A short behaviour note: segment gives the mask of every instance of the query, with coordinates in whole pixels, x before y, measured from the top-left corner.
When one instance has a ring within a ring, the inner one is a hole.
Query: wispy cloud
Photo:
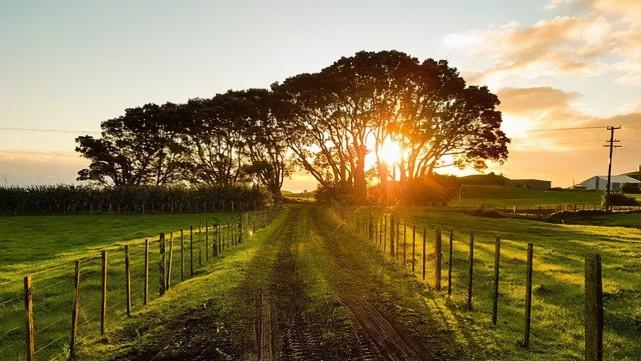
[[[641,139],[641,129],[636,128],[641,124],[641,113],[635,108],[631,108],[632,111],[609,117],[600,117],[589,114],[576,105],[582,95],[576,92],[569,92],[550,87],[514,88],[510,87],[498,90],[498,95],[502,102],[500,108],[504,115],[504,129],[508,135],[513,138],[511,149],[515,151],[536,150],[545,152],[578,151],[587,148],[591,148],[605,138],[605,128],[609,125],[637,126],[624,130],[628,139]]]

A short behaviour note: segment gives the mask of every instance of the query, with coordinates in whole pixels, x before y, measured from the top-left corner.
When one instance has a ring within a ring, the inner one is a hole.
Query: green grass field
[[[453,295],[448,298],[446,292],[434,293],[434,297],[425,301],[439,310],[443,318],[460,341],[476,353],[479,359],[534,360],[568,359],[583,360],[584,270],[585,254],[598,253],[602,255],[605,309],[605,360],[641,360],[641,264],[641,230],[621,227],[552,224],[535,221],[505,218],[485,218],[454,212],[424,211],[417,209],[402,209],[398,211],[407,227],[417,224],[416,277],[421,281],[422,243],[422,231],[427,230],[427,283],[433,285],[434,275],[434,260],[433,245],[436,229],[443,229],[443,285],[447,288],[447,279],[449,230],[454,230],[453,263]],[[528,241],[535,245],[534,260],[532,326],[531,350],[527,352],[516,344],[523,338],[526,261],[526,251]],[[491,326],[494,244],[495,237],[502,238],[500,289],[498,326]],[[470,233],[475,233],[474,313],[465,311],[466,287],[468,280],[469,244]],[[411,273],[411,228],[408,228],[406,251],[407,263],[404,269]],[[402,245],[394,261],[402,265]]]
[[[131,318],[123,321],[111,329],[109,342],[104,342],[99,338],[88,339],[79,345],[79,353],[78,358],[84,360],[109,360],[113,359],[133,346],[140,348],[163,341],[156,336],[164,331],[167,324],[173,320],[202,310],[204,306],[215,308],[216,315],[230,316],[229,314],[237,311],[233,302],[238,295],[234,294],[238,285],[252,269],[248,267],[251,260],[257,256],[258,246],[271,236],[276,228],[286,219],[282,214],[266,227],[257,231],[251,239],[233,248],[214,261],[206,265],[198,272],[198,276],[180,283],[170,290],[164,297],[156,299],[150,303],[148,307],[138,309]]]
[[[603,258],[605,317],[605,360],[641,360],[641,229],[631,228],[641,215],[624,214],[583,221],[600,224],[555,224],[514,218],[483,218],[457,212],[404,208],[396,210],[407,227],[404,246],[393,259],[387,246],[387,282],[392,283],[399,294],[389,299],[413,299],[411,309],[404,310],[443,332],[477,359],[486,360],[583,360],[584,255],[598,252]],[[246,276],[250,259],[256,257],[256,248],[275,226],[271,225],[249,242],[242,244],[216,261],[207,263],[202,237],[195,236],[194,259],[195,273],[203,277],[189,278],[191,262],[188,255],[185,260],[185,279],[163,298],[158,298],[158,234],[217,217],[220,223],[231,216],[223,214],[188,214],[184,215],[0,217],[0,232],[5,251],[0,256],[0,359],[19,360],[24,356],[24,311],[21,296],[22,278],[26,272],[34,272],[34,315],[36,326],[36,347],[38,359],[46,360],[67,354],[71,308],[72,260],[88,257],[81,265],[81,306],[79,335],[84,359],[98,359],[133,345],[156,342],[153,330],[162,331],[166,321],[188,309],[198,309],[206,298],[223,314],[228,311],[230,288]],[[443,287],[447,290],[448,232],[454,230],[452,297],[445,291],[416,292],[422,287],[421,271],[423,228],[426,233],[426,285],[434,285],[434,235],[437,228],[443,230]],[[523,336],[526,254],[527,242],[535,244],[531,348],[528,352],[518,345]],[[99,249],[109,247],[109,308],[107,314],[108,337],[99,339],[100,271]],[[502,239],[498,325],[494,328],[491,323],[494,240],[497,236]],[[126,323],[124,277],[123,244],[130,244],[134,317]],[[315,272],[324,272],[319,251],[312,242],[299,245],[304,263],[310,267],[303,269],[305,278],[316,279]],[[475,235],[474,312],[467,312],[465,308],[470,232]],[[152,242],[150,253],[150,307],[142,307],[143,240],[146,236]],[[172,280],[181,281],[179,239],[175,236]],[[310,294],[319,299],[328,291],[321,282]],[[381,258],[368,256],[366,262],[376,271]],[[417,229],[415,252],[412,256],[412,225]],[[341,221],[355,223],[355,219],[336,217]],[[326,226],[332,233],[341,227]],[[411,270],[412,259],[416,260],[414,274]],[[340,230],[343,237],[349,238],[345,230]],[[138,331],[146,335],[139,339]]]
[[[0,237],[3,250],[0,254],[0,320],[0,351],[1,359],[19,360],[24,358],[25,343],[24,332],[24,308],[22,299],[23,277],[29,272],[33,278],[34,312],[36,350],[38,359],[46,360],[67,352],[71,311],[73,264],[74,260],[85,259],[81,263],[79,338],[95,337],[99,333],[100,285],[100,266],[99,251],[107,248],[109,267],[108,279],[109,299],[107,315],[108,327],[114,327],[125,316],[124,245],[130,245],[132,289],[132,305],[134,309],[142,308],[142,298],[144,259],[144,239],[150,239],[150,261],[149,292],[151,300],[157,298],[159,273],[158,265],[159,255],[158,234],[162,232],[174,232],[174,250],[172,262],[172,277],[175,283],[181,279],[179,229],[185,229],[185,279],[189,276],[192,263],[189,254],[189,226],[194,225],[194,253],[193,266],[195,270],[206,263],[205,231],[201,234],[197,233],[198,224],[207,221],[210,226],[206,236],[213,238],[211,224],[215,222],[224,223],[232,219],[232,214],[188,214],[37,216],[0,217]]]
[[[541,206],[546,207],[562,205],[584,205],[589,206],[601,204],[602,192],[579,190],[544,190],[496,186],[474,185],[466,185],[462,187],[460,200],[456,197],[449,204],[453,206],[478,207],[482,205],[505,208],[510,208],[516,205],[519,207],[536,207]]]

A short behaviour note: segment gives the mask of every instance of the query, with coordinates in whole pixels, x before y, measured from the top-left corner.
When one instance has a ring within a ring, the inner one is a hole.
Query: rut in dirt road
[[[330,263],[326,268],[328,277],[341,303],[348,308],[355,324],[355,330],[370,353],[363,359],[388,360],[451,360],[458,359],[445,350],[443,346],[449,340],[441,340],[437,334],[422,334],[398,321],[399,317],[394,310],[381,296],[385,285],[374,280],[370,270],[359,262],[358,247],[348,247],[353,242],[359,242],[343,232],[331,231],[332,227],[320,221],[322,217],[312,217],[314,221],[314,230],[319,234],[325,249],[329,253]]]
[[[328,342],[321,334],[349,334],[349,326],[328,320],[327,315],[322,315],[309,309],[310,305],[316,302],[308,295],[302,275],[300,260],[297,254],[297,250],[300,244],[308,241],[307,209],[297,209],[295,219],[288,232],[273,241],[276,248],[276,257],[272,265],[270,280],[260,291],[256,329],[258,334],[260,348],[256,359],[261,361],[282,360],[344,360],[352,358],[355,348],[346,340],[340,340],[341,344],[331,350],[327,350]]]

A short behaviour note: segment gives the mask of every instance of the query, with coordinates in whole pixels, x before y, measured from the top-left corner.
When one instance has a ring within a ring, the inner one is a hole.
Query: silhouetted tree
[[[89,167],[78,172],[78,180],[91,180],[105,184],[112,183],[116,185],[132,185],[151,184],[160,185],[172,183],[181,178],[180,171],[184,164],[183,149],[177,137],[177,120],[174,113],[177,108],[175,104],[168,103],[162,106],[154,104],[148,104],[142,107],[126,109],[125,115],[102,122],[102,137],[82,136],[76,138],[77,145],[76,149],[82,156],[91,160]]]
[[[364,201],[366,185],[365,159],[369,151],[375,150],[379,180],[386,181],[387,165],[381,161],[381,147],[389,137],[401,144],[403,155],[399,165],[401,181],[432,174],[434,169],[451,164],[461,167],[471,165],[477,168],[484,168],[486,159],[501,161],[507,156],[507,144],[509,140],[500,129],[501,115],[495,108],[499,99],[484,87],[468,87],[455,69],[448,66],[447,62],[428,59],[422,63],[404,53],[394,51],[360,52],[351,57],[341,59],[318,73],[297,75],[272,88],[283,95],[297,110],[286,123],[288,142],[299,163],[325,187],[351,188],[357,201]]]
[[[444,61],[426,60],[422,62],[399,51],[360,52],[350,57],[344,57],[317,73],[296,75],[272,86],[272,90],[254,89],[227,92],[208,99],[191,99],[185,104],[147,105],[126,110],[123,116],[102,122],[102,138],[87,136],[78,137],[76,150],[91,161],[90,167],[80,171],[78,179],[125,185],[189,183],[222,186],[252,184],[266,188],[278,200],[283,180],[292,170],[288,155],[301,167],[315,177],[324,189],[323,194],[348,193],[348,197],[358,202],[366,201],[367,180],[378,177],[385,191],[390,165],[384,163],[381,154],[383,144],[390,139],[400,144],[402,155],[397,164],[401,182],[417,187],[430,181],[436,169],[449,166],[485,168],[488,160],[500,162],[506,159],[509,140],[501,130],[501,113],[495,109],[500,100],[485,87],[468,86],[457,70]],[[366,170],[366,158],[373,151],[376,165]]]

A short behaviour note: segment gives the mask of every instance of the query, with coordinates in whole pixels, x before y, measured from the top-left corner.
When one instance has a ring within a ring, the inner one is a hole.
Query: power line
[[[538,132],[557,131],[562,131],[577,130],[598,129],[603,129],[606,127],[602,126],[591,126],[587,127],[578,127],[558,128],[552,128],[532,129],[531,129],[527,131],[534,132]]]
[[[31,132],[48,133],[74,134],[101,134],[101,132],[99,131],[79,130],[57,129],[32,128],[9,127],[0,127],[0,130],[11,131]]]
[[[609,127],[603,126],[587,126],[583,127],[578,127],[556,128],[550,128],[530,129],[527,131],[531,132],[537,132],[560,131],[580,130],[601,129],[609,129]],[[623,125],[618,127],[625,129],[641,129],[641,125]]]

